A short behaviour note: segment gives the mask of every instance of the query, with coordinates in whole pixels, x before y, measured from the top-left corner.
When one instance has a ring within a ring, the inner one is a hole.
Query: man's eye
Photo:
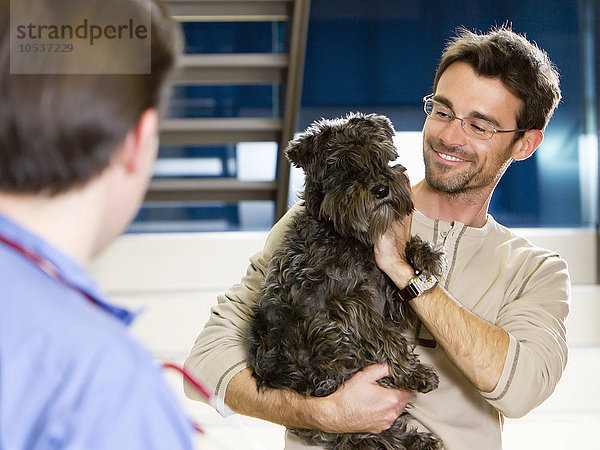
[[[434,114],[436,118],[443,119],[448,119],[452,117],[452,115],[450,112],[442,110],[434,110]]]
[[[490,129],[490,128],[487,124],[479,122],[471,121],[469,121],[468,124],[472,131],[476,133],[481,134],[487,133]]]

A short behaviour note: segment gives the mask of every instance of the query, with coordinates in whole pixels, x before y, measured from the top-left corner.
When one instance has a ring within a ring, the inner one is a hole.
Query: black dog
[[[288,160],[305,171],[304,210],[295,216],[269,266],[264,287],[254,308],[246,338],[248,360],[259,388],[264,386],[294,390],[308,396],[325,396],[333,392],[360,369],[375,363],[388,363],[392,376],[379,381],[384,386],[427,392],[437,388],[438,379],[432,368],[421,364],[401,332],[411,321],[410,307],[396,296],[398,289],[377,266],[374,257],[374,244],[394,220],[402,219],[413,210],[408,179],[403,166],[390,164],[398,155],[392,141],[394,130],[386,116],[355,114],[344,118],[317,122],[289,144],[286,153]],[[379,434],[333,434],[309,430],[292,430],[311,444],[327,448],[394,449],[436,449],[442,444],[433,434],[416,432],[408,423],[408,413],[404,412],[391,428]],[[442,253],[414,236],[407,244],[406,258],[416,270],[437,275],[441,272]]]

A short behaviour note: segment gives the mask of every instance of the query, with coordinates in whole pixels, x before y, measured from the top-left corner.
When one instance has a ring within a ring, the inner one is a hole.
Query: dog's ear
[[[304,133],[289,142],[284,154],[290,162],[295,166],[301,168],[306,172],[309,167],[314,166],[318,163],[318,158],[323,156],[323,151],[320,147],[319,143],[326,139],[331,129],[329,125],[324,121],[313,123]]]
[[[385,134],[388,139],[393,139],[395,132],[392,123],[389,118],[383,115],[371,114],[366,117],[368,117],[379,125]]]
[[[388,117],[374,113],[365,114],[360,112],[350,112],[345,119],[351,124],[357,124],[368,125],[375,133],[382,134],[388,139],[393,139],[395,132],[392,123]]]
[[[304,169],[309,164],[312,159],[312,155],[314,152],[314,143],[315,139],[313,135],[302,134],[288,143],[285,151],[285,155],[290,162],[295,166]]]

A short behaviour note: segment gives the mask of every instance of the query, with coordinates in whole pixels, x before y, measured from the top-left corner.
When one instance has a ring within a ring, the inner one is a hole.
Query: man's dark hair
[[[543,130],[546,126],[561,98],[558,73],[545,52],[524,37],[514,32],[507,25],[493,29],[488,34],[477,34],[463,28],[458,30],[457,36],[451,39],[446,46],[435,75],[433,90],[436,91],[441,75],[452,63],[461,62],[469,64],[478,75],[500,79],[509,91],[522,101],[522,106],[516,117],[516,124],[518,129],[538,129]],[[523,136],[518,133],[515,138]]]
[[[165,80],[174,64],[180,41],[179,31],[160,0],[97,0],[97,5],[89,0],[79,4],[89,8],[90,22],[100,10],[114,15],[125,5],[141,17],[151,17],[149,34],[151,55],[149,74],[65,74],[10,74],[10,21],[9,0],[0,0],[0,192],[55,195],[84,184],[106,168],[119,144],[123,141],[127,133],[137,122],[145,110],[159,107],[164,91]],[[136,58],[126,45],[112,46],[111,53],[104,56],[106,63]],[[35,0],[35,7],[40,5],[51,10],[65,6],[52,0]]]

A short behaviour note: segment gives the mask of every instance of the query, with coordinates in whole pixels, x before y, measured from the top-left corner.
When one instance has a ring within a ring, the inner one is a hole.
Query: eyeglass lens
[[[463,130],[470,135],[478,138],[487,139],[491,138],[495,132],[495,128],[488,122],[482,119],[474,118],[475,117],[460,118],[454,115],[450,108],[432,99],[425,99],[425,112],[429,117],[442,122],[449,123],[455,119],[460,120]]]

